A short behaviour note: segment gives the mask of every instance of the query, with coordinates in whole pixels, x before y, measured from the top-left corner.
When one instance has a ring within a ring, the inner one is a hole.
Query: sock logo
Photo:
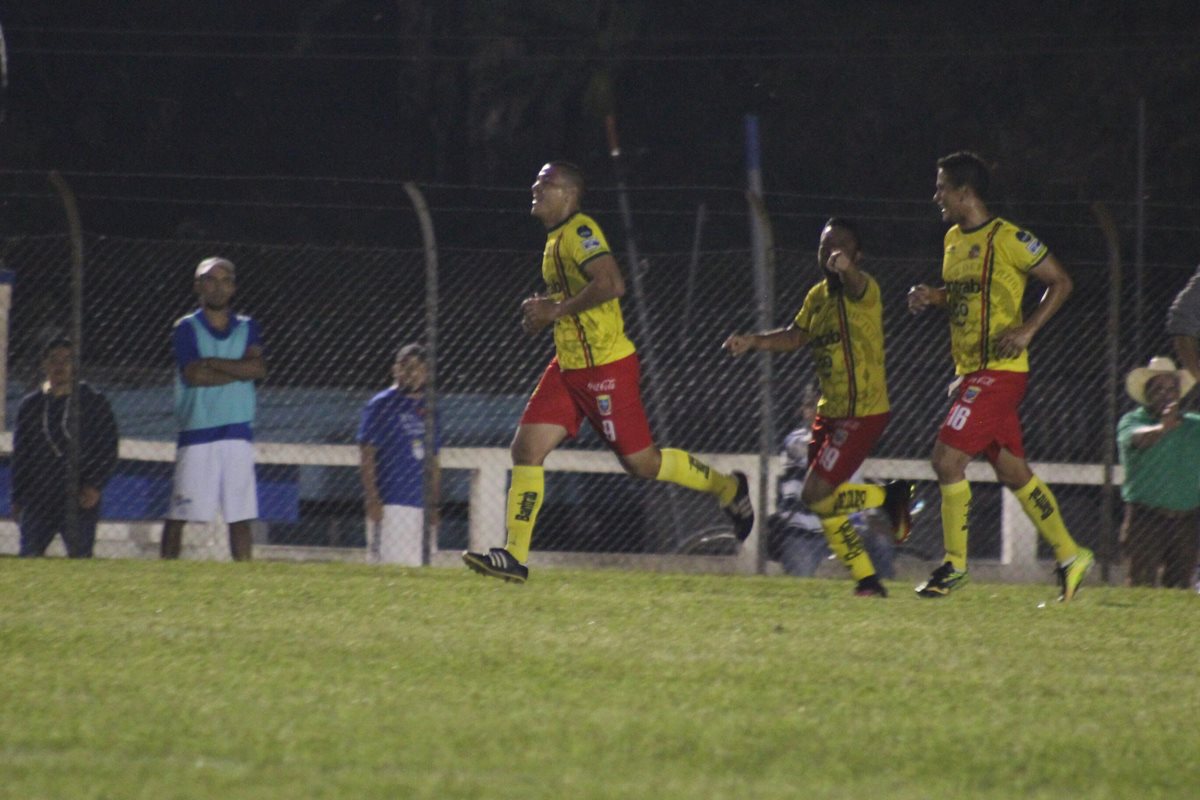
[[[846,552],[842,557],[843,562],[848,565],[853,560],[863,554],[864,550],[864,546],[862,540],[857,531],[851,522],[847,520],[840,527],[835,535],[839,537],[842,543],[846,548]]]
[[[1050,500],[1039,486],[1033,490],[1030,495],[1030,500],[1037,509],[1040,514],[1042,520],[1046,520],[1052,516],[1054,512],[1053,506]]]
[[[710,467],[689,454],[688,459],[689,467],[701,473],[706,479],[710,477]]]
[[[530,491],[522,494],[519,507],[518,512],[515,516],[516,520],[527,522],[531,520],[534,509],[539,496],[537,492]]]
[[[866,490],[852,490],[848,489],[838,493],[835,503],[834,512],[836,514],[847,511],[859,511],[864,507],[866,500]]]

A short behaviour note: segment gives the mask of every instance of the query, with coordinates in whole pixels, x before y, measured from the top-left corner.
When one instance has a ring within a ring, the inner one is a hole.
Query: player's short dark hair
[[[972,151],[959,151],[938,159],[937,164],[952,185],[957,188],[969,186],[981,200],[986,200],[988,195],[991,169],[982,157]]]
[[[549,161],[548,166],[554,167],[558,174],[577,191],[579,197],[582,198],[585,191],[585,181],[583,173],[580,167],[570,161]]]
[[[396,352],[395,360],[399,361],[404,358],[411,357],[417,358],[423,362],[427,360],[426,350],[425,346],[418,343],[412,343],[401,346]]]
[[[851,234],[856,247],[859,251],[863,250],[862,238],[860,232],[857,222],[849,218],[840,216],[833,216],[828,219],[823,228],[833,227],[844,230]]]
[[[61,349],[73,350],[74,346],[71,339],[63,335],[57,335],[52,338],[42,347],[41,356],[43,360],[48,356],[52,350]]]

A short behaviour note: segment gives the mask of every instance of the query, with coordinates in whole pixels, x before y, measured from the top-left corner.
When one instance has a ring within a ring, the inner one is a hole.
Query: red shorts
[[[520,424],[554,424],[565,428],[571,437],[576,436],[585,417],[613,451],[622,456],[633,454],[651,446],[653,442],[640,394],[640,370],[638,357],[634,354],[614,362],[595,367],[564,371],[560,368],[556,357],[549,363],[522,414]]]
[[[881,436],[890,418],[890,412],[862,417],[830,418],[818,415],[813,422],[812,431],[813,437],[808,450],[810,470],[835,487],[849,480],[862,464]]]
[[[971,456],[983,453],[994,464],[1002,448],[1024,459],[1021,423],[1018,414],[1018,408],[1027,388],[1028,372],[981,370],[965,376],[958,388],[954,400],[938,434],[938,440]]]

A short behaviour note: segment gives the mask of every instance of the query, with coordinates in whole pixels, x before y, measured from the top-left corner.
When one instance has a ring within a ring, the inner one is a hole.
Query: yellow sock
[[[969,481],[964,480],[949,484],[940,484],[941,500],[941,514],[945,552],[945,560],[951,562],[957,570],[965,571],[967,567],[967,549],[969,514],[972,496]]]
[[[884,494],[882,488],[864,485],[842,484],[835,493],[808,506],[819,517],[824,535],[832,551],[848,569],[855,580],[860,580],[875,573],[874,565],[866,551],[860,535],[843,507],[856,511],[868,506],[859,504],[855,508],[855,501],[862,501],[863,489],[876,488],[880,495]]]
[[[505,547],[511,555],[523,564],[527,561],[534,527],[544,496],[544,468],[539,466],[514,466],[507,501],[506,521],[507,539]]]
[[[737,479],[716,470],[683,450],[665,448],[661,451],[661,465],[655,480],[674,483],[687,488],[716,495],[721,506],[728,505],[733,499],[737,490]]]
[[[1066,563],[1078,553],[1078,547],[1066,528],[1056,499],[1050,488],[1035,475],[1026,485],[1013,492],[1023,509],[1041,535],[1053,548],[1056,560],[1060,563]]]

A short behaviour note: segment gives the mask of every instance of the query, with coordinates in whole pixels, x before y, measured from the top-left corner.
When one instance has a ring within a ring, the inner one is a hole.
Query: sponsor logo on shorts
[[[593,231],[586,225],[581,225],[577,227],[576,232],[581,239],[587,239],[593,237]]]
[[[965,390],[962,397],[962,402],[967,403],[973,403],[976,398],[981,394],[982,390],[978,385],[972,385]]]
[[[589,252],[600,248],[600,243],[597,239],[592,238],[588,239],[584,239],[581,243],[584,250]]]
[[[833,443],[838,446],[844,445],[848,439],[849,435],[849,431],[843,428],[838,428],[833,433],[831,438]]]
[[[601,415],[607,416],[612,414],[612,405],[611,396],[607,394],[600,394],[596,398],[597,407]]]
[[[970,248],[968,255],[968,258],[975,259],[979,257],[981,252],[981,248],[977,243]]]
[[[601,381],[587,383],[587,390],[592,393],[611,392],[616,390],[616,378],[609,378]]]

